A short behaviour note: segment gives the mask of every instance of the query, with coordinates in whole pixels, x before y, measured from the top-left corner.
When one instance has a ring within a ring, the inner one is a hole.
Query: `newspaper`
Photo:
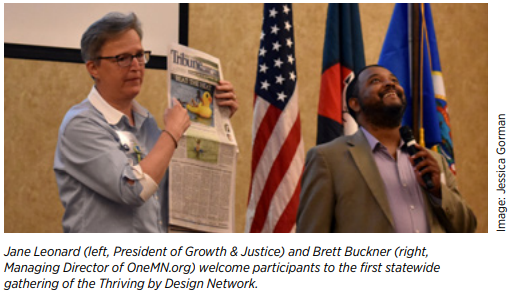
[[[176,98],[188,112],[192,124],[179,141],[178,146],[169,166],[169,231],[177,232],[187,230],[210,232],[234,232],[235,180],[238,147],[229,118],[230,110],[224,107],[219,107],[214,99],[215,87],[219,80],[223,78],[219,59],[194,49],[177,44],[171,44],[168,50],[168,88],[169,106],[172,106],[172,98]]]

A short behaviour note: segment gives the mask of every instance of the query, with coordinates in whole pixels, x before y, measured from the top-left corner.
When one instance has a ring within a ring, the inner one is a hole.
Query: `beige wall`
[[[5,232],[61,232],[61,217],[63,213],[52,169],[53,158],[59,126],[64,115],[69,108],[86,97],[92,85],[83,65],[25,60],[5,59],[4,74],[5,119],[4,200]],[[487,232],[487,170],[488,51],[488,4],[432,4],[434,18],[451,119],[460,190],[471,205],[478,218],[478,232]],[[232,119],[241,152],[238,163],[236,202],[236,230],[243,232],[246,204],[250,178],[252,102],[262,17],[262,4],[190,4],[189,42],[191,46],[219,57],[223,65],[225,78],[233,82],[241,105],[239,112]],[[293,8],[302,128],[306,151],[315,144],[318,97],[327,4],[294,4]],[[367,65],[377,62],[394,4],[360,4],[366,59]],[[159,121],[166,102],[166,72],[157,70],[147,70],[144,88],[138,99]]]

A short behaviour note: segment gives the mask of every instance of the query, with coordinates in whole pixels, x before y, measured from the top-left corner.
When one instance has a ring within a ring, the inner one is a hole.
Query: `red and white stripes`
[[[246,219],[245,232],[289,232],[294,231],[297,210],[299,202],[300,183],[304,164],[304,146],[301,131],[301,125],[298,104],[298,91],[296,87],[294,93],[283,111],[267,102],[257,95],[254,105],[254,114],[252,134],[252,174]]]

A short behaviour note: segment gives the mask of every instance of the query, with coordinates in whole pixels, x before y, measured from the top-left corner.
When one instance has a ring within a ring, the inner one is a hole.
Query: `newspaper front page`
[[[234,232],[235,171],[238,148],[229,118],[230,110],[226,108],[218,106],[214,99],[215,87],[222,76],[222,72],[219,59],[202,52],[177,44],[171,44],[168,51],[168,84],[169,106],[173,105],[171,100],[175,97],[188,112],[191,122],[191,126],[181,138],[169,166],[169,223],[171,232],[190,231],[215,232]]]

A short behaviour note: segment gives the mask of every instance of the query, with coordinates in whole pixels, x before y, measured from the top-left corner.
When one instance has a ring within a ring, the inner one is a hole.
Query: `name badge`
[[[125,131],[116,131],[120,141],[120,145],[121,145],[123,150],[128,154],[135,154],[137,163],[139,163],[147,153],[147,152],[143,146],[141,146],[136,138],[132,133]]]

